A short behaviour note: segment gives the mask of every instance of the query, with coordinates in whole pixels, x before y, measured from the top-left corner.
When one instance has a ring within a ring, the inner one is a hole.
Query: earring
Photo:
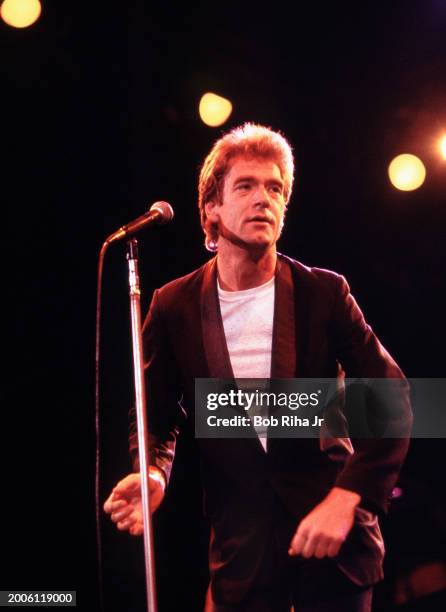
[[[210,239],[206,239],[205,244],[207,250],[211,252],[217,252],[218,248],[218,241],[216,240]]]

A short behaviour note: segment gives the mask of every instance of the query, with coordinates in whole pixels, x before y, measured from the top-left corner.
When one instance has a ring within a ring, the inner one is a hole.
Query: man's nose
[[[271,203],[270,200],[270,195],[267,188],[263,185],[258,185],[255,191],[254,196],[254,205],[259,208],[265,208],[269,207]]]

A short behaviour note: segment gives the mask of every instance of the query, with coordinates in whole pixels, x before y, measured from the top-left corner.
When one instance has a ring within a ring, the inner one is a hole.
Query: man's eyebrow
[[[244,175],[246,176],[241,176],[237,178],[234,182],[234,185],[239,184],[237,183],[244,182],[255,181],[256,179],[254,176],[250,175]]]
[[[246,176],[241,176],[236,179],[233,184],[235,187],[238,183],[243,182],[255,182],[258,180],[255,176],[249,175],[244,175]],[[279,185],[282,189],[284,185],[284,183],[281,179],[277,178],[272,178],[272,179],[265,181],[269,184]]]

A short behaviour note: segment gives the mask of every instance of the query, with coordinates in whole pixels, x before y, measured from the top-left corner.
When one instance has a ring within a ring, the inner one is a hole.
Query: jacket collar
[[[275,280],[275,295],[271,370],[271,378],[292,378],[296,376],[296,335],[296,324],[294,290],[294,282],[289,261],[279,254],[277,261]],[[215,257],[205,265],[200,300],[202,333],[206,360],[210,378],[233,379],[234,377],[226,341],[217,290],[217,258]]]

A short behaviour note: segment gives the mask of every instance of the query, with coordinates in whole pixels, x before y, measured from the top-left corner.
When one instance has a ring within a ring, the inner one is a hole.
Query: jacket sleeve
[[[385,422],[380,435],[353,439],[354,454],[350,455],[338,476],[335,485],[353,491],[362,496],[361,506],[380,514],[387,511],[392,492],[408,450],[412,419],[409,386],[400,368],[379,341],[366,321],[359,307],[350,292],[349,286],[343,277],[337,277],[338,282],[333,319],[333,332],[337,356],[347,378],[366,380],[365,402],[371,421],[382,422],[385,414]],[[386,388],[384,379],[391,379]]]
[[[145,387],[146,391],[149,456],[149,464],[157,467],[162,470],[168,483],[170,476],[175,452],[176,440],[185,417],[185,413],[180,404],[181,392],[177,370],[165,322],[160,308],[158,290],[155,290],[150,308],[144,323],[142,332],[143,340]],[[137,435],[136,412],[134,405],[129,412],[129,448],[134,471],[139,471],[138,439]]]

